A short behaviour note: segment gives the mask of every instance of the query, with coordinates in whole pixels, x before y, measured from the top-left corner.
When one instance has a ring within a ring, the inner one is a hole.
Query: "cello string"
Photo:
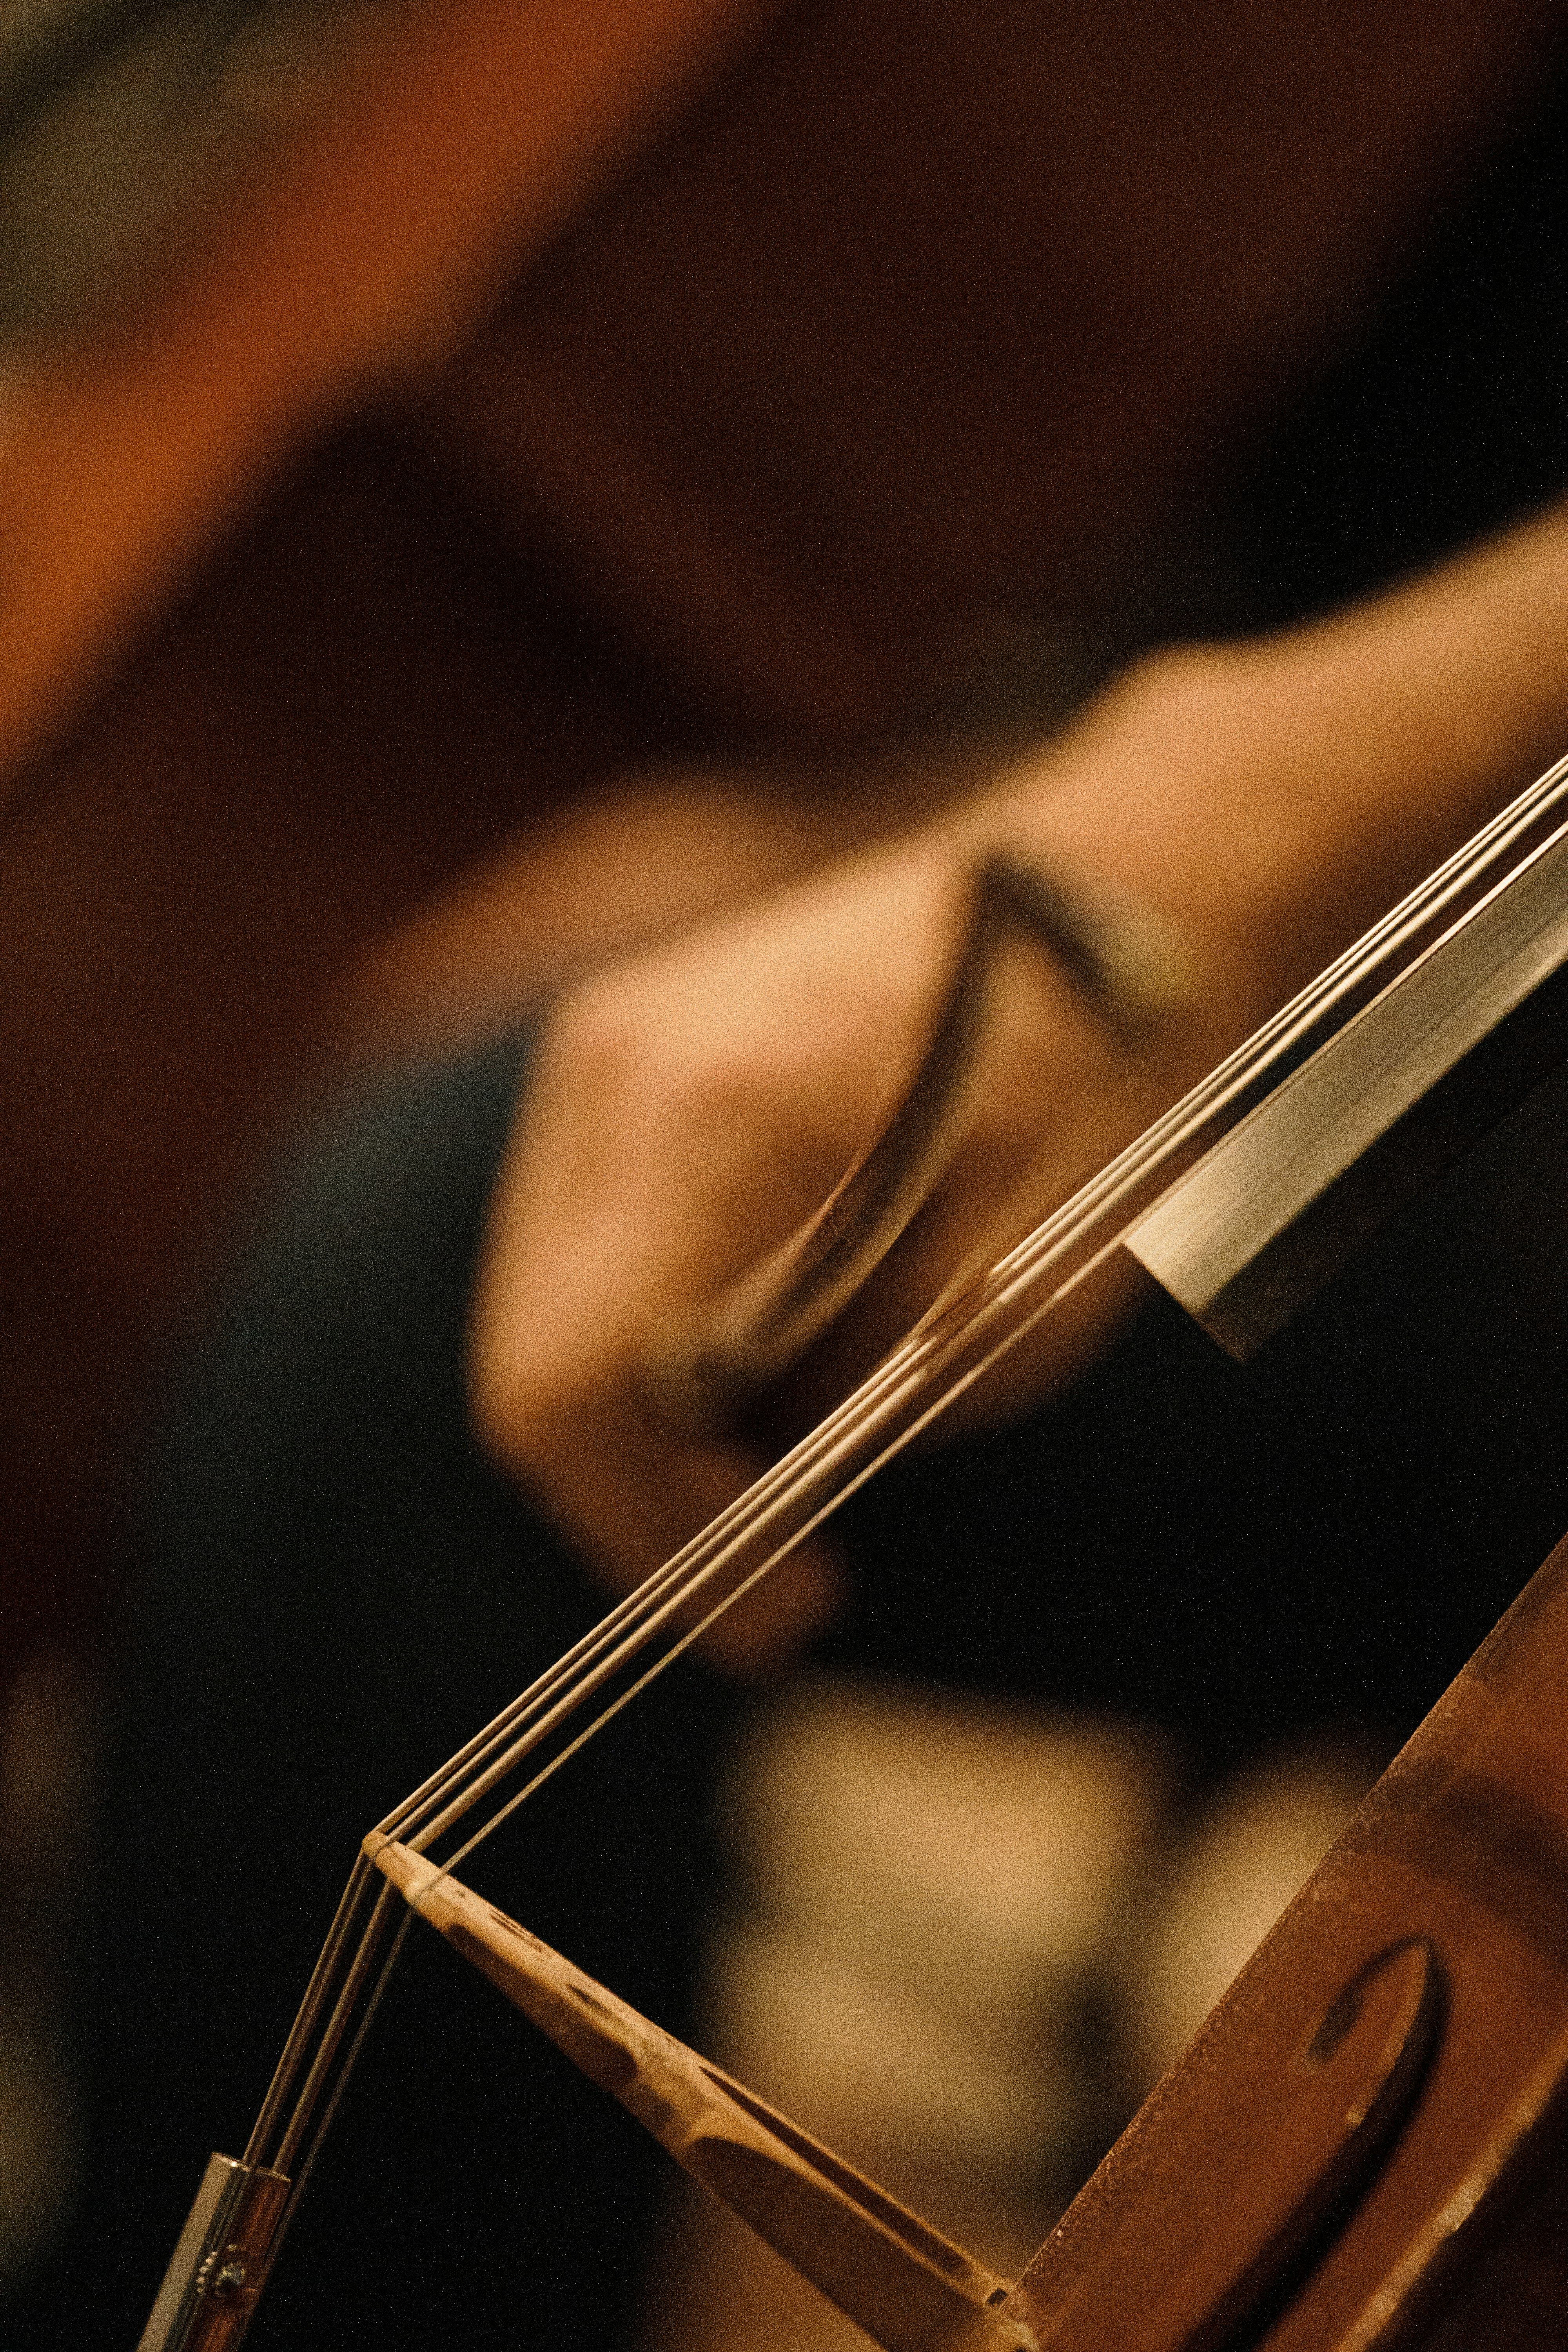
[[[895,1432],[882,1450],[834,1486],[816,1510],[736,1584],[720,1596],[699,1621],[682,1631],[630,1686],[621,1693],[523,1786],[504,1801],[441,1866],[442,1875],[449,1874],[548,1780],[766,1576],[793,1549],[828,1519],[839,1507],[921,1433],[1116,1250],[1120,1236],[1110,1239],[1056,1290],[996,1340],[984,1357],[929,1401],[918,1417]]]
[[[300,2047],[318,2016],[331,1988],[329,1980],[334,1962],[341,1958],[352,1919],[344,1917],[318,1969],[319,1983],[313,1979],[311,1992],[291,2039],[290,2047],[279,2067],[279,2078],[269,2099],[265,2122],[275,2120],[277,2109],[280,2105],[292,2074],[298,2072],[300,2054]],[[678,1587],[675,1596],[658,1612],[659,1622],[668,1622],[675,1606],[700,1581],[716,1573],[724,1563],[722,1559],[704,1562],[700,1559],[694,1573],[681,1578],[672,1563],[670,1571],[649,1580],[658,1588],[673,1583]],[[363,1978],[363,1962],[357,1955],[346,1980],[338,1995],[325,2031],[324,2040],[334,2046],[341,2042],[356,1992],[356,1978]],[[322,2072],[320,2062],[314,2065],[300,2094],[295,2119],[290,2125],[286,2144],[290,2147],[298,2142],[305,2117],[319,2088]],[[896,1351],[893,1360],[884,1369],[883,1378],[873,1386],[891,1388],[902,1374],[904,1386],[908,1385],[906,1358],[919,1351],[910,1344]],[[647,1638],[647,1631],[636,1633],[624,1644],[611,1665],[617,1665]],[[773,1563],[777,1552],[759,1566],[745,1581],[748,1590]],[[837,1454],[860,1433],[852,1427],[848,1432],[839,1432],[839,1444],[834,1450]],[[484,1793],[484,1787],[470,1786],[464,1798],[462,1811]],[[725,1598],[718,1610],[710,1611],[704,1623],[709,1622],[740,1595],[738,1591]],[[553,1723],[538,1727],[527,1745],[534,1746]],[[805,1530],[798,1530],[779,1548],[779,1552],[793,1547]],[[817,1464],[818,1474],[832,1475],[837,1463],[831,1461]],[[679,1649],[684,1649],[701,1629],[700,1625],[679,1642]],[[631,1612],[625,1608],[611,1613],[613,1619],[623,1622]],[[361,1954],[373,1929],[366,1929],[361,1938]],[[722,1516],[730,1521],[742,1515],[738,1508]],[[492,1768],[483,1785],[489,1786],[498,1775]],[[770,1486],[789,1484],[787,1480],[769,1480],[763,1483]],[[591,1645],[593,1636],[576,1647],[580,1650]],[[279,2169],[288,2168],[282,2156],[277,2159]],[[257,2140],[262,2137],[263,2125],[258,2124]],[[438,1783],[447,1776],[432,1776]],[[552,1678],[548,1675],[540,1679],[547,1685]],[[505,1760],[508,1768],[514,1759],[509,1756]],[[748,1528],[742,1528],[742,1536],[752,1531]],[[469,1750],[481,1743],[469,1742]],[[738,1503],[743,1505],[748,1498],[742,1496]],[[819,1444],[816,1451],[820,1454],[824,1448]]]
[[[463,1845],[454,1862],[466,1856],[626,1705],[764,1574],[851,1493],[984,1373],[1073,1288],[1108,1258],[1120,1243],[1120,1233],[1103,1244],[1092,1257],[1055,1291],[1010,1324],[979,1361],[934,1396],[914,1423],[900,1433],[846,1484],[836,1483],[830,1499],[786,1539],[733,1591],[721,1597],[700,1622],[660,1655],[630,1689],[604,1709],[583,1732],[497,1811]],[[1065,1234],[1051,1241],[1044,1225],[1016,1252],[995,1265],[992,1284],[980,1286],[980,1296],[1000,1279],[1005,1288],[989,1302],[973,1307],[948,1344],[939,1348],[934,1364],[922,1369],[923,1381],[938,1376],[951,1359],[953,1345],[972,1340],[976,1328],[1012,1297],[1026,1298],[1044,1270],[1059,1259],[1067,1244]],[[1457,860],[1455,885],[1446,893],[1428,887],[1413,896],[1425,909],[1475,880],[1478,870],[1488,861],[1465,856]],[[1568,828],[1562,828],[1538,844],[1530,856],[1507,876],[1500,878],[1463,919],[1471,919],[1479,907],[1562,838]],[[487,1790],[543,1738],[543,1725],[536,1737],[521,1740],[484,1780]],[[952,1285],[917,1330],[930,1330],[933,1338],[948,1317],[942,1313],[944,1304],[955,1308],[961,1302]],[[477,1789],[455,1801],[428,1833],[432,1838],[483,1790]],[[723,1552],[689,1585],[707,1580],[723,1563]],[[580,1688],[584,1699],[606,1675],[602,1675]],[[1068,1203],[1062,1223],[1070,1228],[1075,1203]],[[1365,971],[1365,957],[1352,958],[1352,967]],[[570,1696],[556,1710],[557,1719],[574,1701]],[[1526,797],[1537,804],[1547,796],[1538,791]],[[1178,1121],[1177,1133],[1191,1130],[1192,1121]],[[1140,1150],[1134,1156],[1146,1166],[1149,1154]],[[1518,826],[1496,828],[1517,837]],[[848,1406],[867,1402],[862,1390]],[[865,1416],[873,1423],[886,1415],[879,1412]],[[1561,765],[1549,781],[1558,781],[1563,771]],[[802,1478],[797,1486],[812,1483]],[[1402,927],[1390,924],[1390,932]]]
[[[1220,1084],[1240,1060],[1255,1074],[1261,1046],[1292,1043],[1304,1020],[1316,1015],[1363,978],[1370,963],[1383,960],[1415,925],[1428,922],[1438,903],[1469,886],[1504,834],[1512,835],[1538,818],[1540,807],[1568,772],[1565,761],[1539,780],[1324,971],[1169,1115],[1212,1113]],[[523,1708],[589,1654],[602,1637],[686,1568],[700,1547],[721,1532],[743,1498],[740,1499],[631,1596],[509,1708],[378,1826],[389,1832],[395,1821],[406,1822],[416,1802],[437,1792],[447,1776],[467,1763],[491,1736],[498,1736]],[[1159,1139],[1160,1121],[1132,1149],[1145,1153]],[[1082,1192],[1065,1207],[1081,1211],[1089,1202]],[[951,1282],[938,1305],[964,1279],[962,1274]],[[782,1472],[795,1459],[793,1455],[776,1466]],[[1121,1165],[1115,1161],[1104,1173],[1108,1177]]]
[[[1366,973],[1369,939],[1384,952],[1416,922],[1426,923],[1438,901],[1470,885],[1492,842],[1531,822],[1568,763],[1563,763],[1478,836],[1433,877],[1241,1049],[1132,1147],[1131,1170],[1120,1160],[1029,1238],[1037,1245],[1051,1244],[1068,1219],[1083,1217],[1097,1192],[1112,1199],[1122,1188],[1110,1181],[1124,1173],[1144,1174],[1174,1146],[1187,1144],[1200,1118],[1213,1116],[1235,1090],[1226,1078],[1255,1076],[1261,1044],[1287,1047],[1299,1037],[1303,1023]],[[730,1531],[734,1519],[764,1500],[763,1488],[753,1487],[542,1677],[415,1796],[438,1802],[459,1769],[483,1749],[493,1755],[531,1710],[538,1712],[552,1693],[575,1686],[584,1695],[605,1679],[601,1661],[609,1639],[639,1617],[653,1629],[667,1619],[668,1605],[657,1605],[663,1595],[684,1591],[691,1575],[703,1576],[702,1555]],[[798,1449],[775,1465],[766,1486],[786,1482],[807,1465]],[[841,1420],[874,1401],[863,1387],[824,1426],[820,1435],[831,1438]],[[418,1817],[412,1799],[380,1826],[387,1833]],[[938,1309],[966,1284],[961,1272],[935,1303]],[[569,1677],[584,1662],[592,1669],[574,1685]]]
[[[776,1565],[779,1559],[822,1523],[887,1461],[923,1430],[1116,1248],[1114,1238],[1047,1298],[1037,1302],[1032,1313],[1002,1334],[984,1360],[928,1402],[917,1419],[894,1435],[881,1453],[843,1481],[836,1482],[815,1513],[713,1604],[699,1622],[681,1632],[630,1686],[620,1694],[532,1779],[499,1808],[442,1867],[444,1875],[480,1843]],[[348,2029],[355,2001],[370,1968],[381,1906],[363,1935],[275,2163],[285,2173],[293,2148],[300,2143],[332,2057]],[[368,2011],[356,2030],[311,2144],[311,2164],[369,2025]],[[940,1361],[948,1360],[968,1335],[963,1331],[950,1335]],[[394,1949],[372,1999],[378,2001],[396,1953]],[[921,1374],[911,1376],[918,1390]]]
[[[888,1421],[909,1382],[937,1377],[952,1352],[1059,1263],[1078,1230],[1099,1221],[1307,1034],[1310,1026],[1450,906],[1529,831],[1561,794],[1568,760],[1558,763],[1433,873],[1080,1192],[1028,1236],[972,1291],[978,1303],[934,1360],[910,1364],[919,1341],[962,1303],[952,1283],[908,1339],[825,1423],[626,1600],[386,1818],[387,1832],[447,1800],[441,1827],[459,1817],[587,1696],[668,1623],[677,1608],[721,1570],[734,1550]],[[828,1513],[829,1504],[795,1530],[539,1774],[460,1850],[465,1853],[695,1639]],[[844,1492],[852,1492],[979,1378],[1117,1245],[1114,1238],[927,1405],[911,1424],[853,1475]],[[353,1919],[346,1895],[336,1937],[340,1958]],[[353,1968],[328,2029],[331,2032],[355,1979]],[[508,1738],[520,1724],[531,1725],[521,1738]],[[439,1833],[432,1824],[419,1843]]]
[[[287,2174],[350,2025],[369,1986],[369,2009],[378,2004],[401,1943],[401,1925],[394,1941],[394,1948],[374,1986],[369,1982],[376,1948],[386,1930],[398,1898],[389,1883],[383,1880],[375,1905],[356,1948],[338,2000],[299,2096],[293,2116],[279,2145],[276,2168]],[[330,2093],[328,2114],[336,2107],[352,2068],[353,2045],[350,2043]],[[364,2013],[355,2041],[361,2039],[369,2021]]]
[[[1234,1095],[1237,1082],[1256,1075],[1258,1039],[1255,1038],[1052,1218],[1046,1220],[999,1267],[1022,1274],[1049,1269],[1091,1210],[1103,1214],[1123,1201],[1130,1183],[1145,1178]],[[711,1577],[731,1546],[712,1544],[740,1520],[742,1538],[770,1515],[773,1498],[809,1472],[824,1444],[852,1429],[858,1415],[875,1420],[876,1391],[901,1369],[901,1352],[897,1350],[872,1382],[859,1389],[802,1447],[792,1452],[679,1559],[679,1572],[657,1589],[682,1598]],[[1476,880],[1500,842],[1511,843],[1555,793],[1568,767],[1562,761],[1498,819],[1459,852],[1378,925],[1371,935],[1382,955]],[[1268,1025],[1275,1053],[1299,1037],[1304,1021],[1365,973],[1372,958],[1363,940]],[[481,1794],[545,1737],[572,1702],[599,1687],[627,1652],[624,1645],[567,1689],[535,1730],[512,1743],[480,1777],[471,1794]],[[954,1302],[953,1292],[973,1287],[961,1280],[946,1290],[917,1330],[924,1328]],[[646,1619],[646,1639],[668,1621],[677,1601],[669,1597]],[[469,1801],[458,1797],[419,1841],[422,1846]]]
[[[310,1981],[246,2153],[247,2164],[264,2160],[267,2141],[306,2059],[306,2048],[330,2001],[331,2006],[324,2033],[340,2042],[352,2003],[352,1984],[342,1983],[341,1968],[371,1867],[362,1855],[358,1861]],[[634,1613],[640,1600],[647,1606],[646,1592],[633,1595],[587,1636],[495,1721],[503,1727],[515,1719],[524,1700],[561,1681],[563,1670],[583,1654],[602,1645],[607,1631]],[[684,1553],[648,1582],[660,1590],[679,1577]],[[464,1762],[488,1743],[493,1727],[488,1727],[452,1760]],[[446,1766],[424,1786],[433,1790],[450,1782],[451,1772]],[[405,1808],[401,1808],[384,1823],[384,1833],[392,1833]],[[298,2124],[289,2126],[289,2139],[298,2138]],[[734,1517],[733,1507],[722,1517],[727,1520]],[[369,1930],[361,1930],[361,1948]]]
[[[285,2200],[266,2259],[268,2274],[277,2260],[298,2210],[299,2198],[308,2183],[377,2011],[389,1986],[415,1914],[405,1907],[394,1933],[391,1945],[369,1994],[325,2105],[310,2139],[303,2162],[292,2182],[292,2192]],[[284,2169],[280,2155],[278,2169]],[[308,2125],[308,2113],[301,2121]]]
[[[682,1632],[632,1685],[615,1699],[556,1757],[489,1818],[442,1870],[452,1869],[659,1675],[896,1453],[910,1442],[1116,1249],[1115,1235],[1063,1285],[1001,1334],[984,1359],[928,1401],[917,1418],[894,1433],[882,1452],[844,1478],[835,1477],[841,1460],[865,1440],[864,1426],[843,1432],[833,1460],[816,1464],[818,1478],[829,1485],[829,1492],[813,1514],[717,1601],[698,1622]],[[946,1336],[931,1367],[917,1363],[905,1370],[897,1388],[918,1396],[932,1368],[939,1372],[972,1337],[977,1316]],[[368,1969],[368,1947],[374,1922],[363,1934],[351,1977],[339,1996],[326,2036],[334,2049],[346,2031],[357,1986]],[[285,2143],[286,2150],[300,2142],[332,2049],[323,2049],[304,2087]],[[1004,1296],[988,1302],[984,1319],[994,1322],[1029,1278],[1014,1276]],[[726,1564],[720,1558],[688,1580],[681,1598]],[[470,1788],[447,1818],[465,1812],[484,1792],[484,1788]],[[617,1664],[644,1645],[636,1635],[625,1644]],[[486,1789],[517,1759],[509,1755],[501,1771],[486,1775]],[[884,1401],[881,1419],[902,1400],[897,1393]],[[350,2065],[363,2038],[363,2026],[351,2047],[344,2065]],[[341,2074],[331,2101],[334,2107],[342,2091]],[[671,1601],[660,1613],[667,1622],[677,1602]],[[930,1351],[906,1347],[899,1357]],[[526,1745],[534,1747],[544,1734],[542,1729]],[[278,2168],[287,2170],[286,2156],[279,2155]],[[445,1821],[426,1832],[433,1837]]]
[[[310,2036],[331,1994],[336,1961],[345,1945],[353,1921],[373,1883],[369,1861],[362,1853],[355,1861],[245,2149],[242,2161],[250,2168],[263,2164],[268,2140]]]
[[[1478,887],[1478,875],[1541,823],[1552,804],[1568,797],[1568,761],[1563,761],[1523,797],[1533,803],[1510,829],[1510,839],[1487,858],[1469,858],[1473,842],[1455,862],[1459,873],[1445,890],[1437,890],[1438,876],[1433,876],[1390,916],[1388,933],[1375,952],[1364,952],[1370,934],[1356,943],[1354,962],[1342,985],[1331,992],[1325,973],[1284,1013],[1310,1016],[1315,1027],[1327,1005],[1365,990],[1373,969],[1429,932],[1436,918]],[[1047,1137],[994,1211],[971,1249],[933,1299],[927,1315],[934,1315],[1041,1226],[1042,1171],[1049,1167],[1050,1140]],[[1466,911],[1478,914],[1484,900],[1521,876],[1527,860],[1521,860]],[[1396,967],[1398,982],[1408,976],[1419,956],[1411,954]],[[1533,856],[1544,853],[1561,835],[1553,834],[1539,843]],[[1547,797],[1542,787],[1555,782],[1563,786]],[[1282,1056],[1295,1050],[1288,1039],[1278,1048]],[[1139,1142],[1152,1142],[1152,1129]]]

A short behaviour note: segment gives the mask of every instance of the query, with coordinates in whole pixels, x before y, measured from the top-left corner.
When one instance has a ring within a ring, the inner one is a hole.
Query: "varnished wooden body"
[[[1563,1543],[1397,1759],[1011,2291],[841,2160],[424,1856],[377,1833],[365,1850],[410,1904],[703,2183],[893,2352],[1005,2342],[1030,2352],[1476,2352],[1496,2344],[1544,2352],[1568,2330],[1568,1769],[1561,1727],[1568,1678],[1568,1539]]]
[[[127,314],[42,379],[0,470],[0,1070],[6,1521],[7,1660],[70,1614],[101,1538],[116,1442],[151,1349],[250,1167],[258,1135],[311,1067],[325,1002],[352,961],[403,913],[571,788],[628,761],[763,734],[838,746],[884,721],[975,621],[1021,597],[1081,620],[1197,482],[1384,283],[1423,219],[1512,116],[1563,16],[1559,2],[1170,0],[1163,9],[844,5],[535,11],[457,0],[424,13],[384,71],[280,158]],[[1402,1763],[1224,2005],[1192,2065],[1255,2081],[1369,1958],[1411,1935],[1430,1939],[1450,1988],[1442,2049],[1382,2175],[1268,2336],[1284,2351],[1429,2335],[1444,2349],[1484,2342],[1500,2307],[1518,2344],[1559,2341],[1557,2072],[1568,2011],[1562,1688],[1568,1661],[1561,1558]],[[1138,2341],[1134,2282],[1093,2267],[1153,2172],[1185,2161],[1178,2070],[1022,2283],[1021,2307],[1047,2340]],[[1528,2184],[1509,2221],[1433,2231],[1479,2168]],[[1426,2231],[1433,2252],[1371,2327],[1377,2295]],[[554,78],[524,53],[553,28],[582,70]],[[1489,1681],[1508,1659],[1525,1696],[1488,1717]]]
[[[1418,2344],[1449,2352],[1505,2343],[1524,2352],[1561,2344],[1568,2323],[1568,2263],[1561,2202],[1568,2168],[1568,1543],[1554,1554],[1381,1781],[1026,2273],[1010,2305],[1058,2352],[1105,2346],[1267,2344],[1270,2352],[1351,2352]],[[1226,2233],[1201,2226],[1210,2202],[1238,2154],[1261,2173],[1277,2161],[1287,2084],[1323,2007],[1378,1954],[1414,1937],[1430,1945],[1446,1983],[1442,2032],[1422,2089],[1373,2181],[1327,2223],[1298,2288],[1275,2308],[1266,2296],[1225,2328],[1162,2335],[1156,2323],[1182,2226],[1217,2255]]]

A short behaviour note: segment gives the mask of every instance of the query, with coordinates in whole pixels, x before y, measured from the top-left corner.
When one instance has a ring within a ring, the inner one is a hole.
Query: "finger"
[[[668,1297],[710,1280],[710,1265],[745,1244],[746,1215],[725,1213],[749,1188],[752,1216],[763,1192],[752,1119],[743,1154],[672,1116],[659,1087],[595,1086],[571,1037],[558,1055],[547,1052],[495,1193],[490,1235],[470,1314],[470,1394],[479,1436],[616,1591],[638,1585],[750,1485],[765,1462],[742,1444],[693,1442],[667,1425],[641,1378],[641,1339]],[[828,1615],[839,1579],[826,1546],[804,1547],[733,1610],[704,1642],[709,1656],[733,1668],[765,1667]]]

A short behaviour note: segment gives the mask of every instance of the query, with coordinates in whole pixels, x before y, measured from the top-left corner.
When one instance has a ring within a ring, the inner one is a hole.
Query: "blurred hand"
[[[953,814],[593,978],[560,1001],[545,1029],[497,1191],[472,1326],[472,1402],[481,1436],[617,1590],[650,1572],[766,1466],[757,1447],[685,1433],[661,1410],[647,1365],[671,1317],[708,1303],[816,1208],[900,1096],[950,971],[974,856],[999,845],[1089,889],[1119,884],[1164,916],[1189,950],[1189,1001],[1138,1048],[1116,1045],[1042,955],[1016,957],[999,998],[968,1139],[931,1202],[803,1371],[781,1411],[798,1426],[846,1391],[928,1304],[1010,1181],[1034,1159],[1042,1215],[1139,1130],[1527,778],[1529,727],[1478,727],[1477,693],[1507,698],[1507,677],[1456,677],[1454,646],[1474,646],[1462,606],[1500,592],[1479,559],[1318,629],[1249,646],[1165,655],[1135,668],[1047,751]],[[832,1605],[834,1563],[821,1543],[804,1549],[724,1621],[710,1646],[737,1665],[769,1661]],[[1041,1330],[980,1393],[984,1411],[1015,1410],[1061,1383],[1112,1327],[1121,1299],[1105,1285]]]

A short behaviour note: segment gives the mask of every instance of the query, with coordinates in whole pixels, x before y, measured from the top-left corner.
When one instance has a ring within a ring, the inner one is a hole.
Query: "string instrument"
[[[976,615],[1031,597],[1081,614],[1223,455],[1389,278],[1422,226],[1519,114],[1562,19],[1552,3],[1266,9],[1206,0],[1151,11],[772,9],[693,0],[530,7],[457,0],[410,11],[394,43],[333,115],[287,142],[138,299],[26,383],[0,462],[0,767],[5,791],[4,1094],[23,1150],[5,1167],[6,1292],[15,1314],[0,1391],[17,1467],[7,1524],[37,1633],[49,1596],[81,1583],[100,1537],[110,1444],[140,1366],[279,1097],[299,1079],[335,979],[380,929],[560,793],[623,762],[764,731],[832,749],[874,727]],[[229,2245],[237,2189],[258,2246],[282,2210],[283,2109],[269,2163],[223,2174],[197,2236]],[[1396,1959],[1368,1998],[1416,2014],[1374,2141],[1434,2044],[1435,1973]],[[717,1325],[686,1366],[698,1391],[742,1380],[759,1318]],[[200,2326],[234,2338],[256,2282],[215,2264]],[[1248,1275],[1187,1268],[1215,1321],[1261,1312]],[[1047,1238],[1026,1279],[1068,1280],[1111,1229]],[[847,1450],[901,1434],[905,1394],[891,1373]],[[1278,1269],[1314,1225],[1305,1211],[1245,1260]],[[1336,1232],[1352,1227],[1356,1161],[1341,1171]],[[1160,1167],[1202,1148],[1207,1109]]]
[[[1562,1],[1184,0],[1077,11],[675,0],[512,6],[500,0],[409,0],[328,110],[272,135],[145,276],[73,340],[26,351],[0,401],[0,1093],[11,1150],[0,1173],[0,1273],[8,1307],[0,1409],[10,1461],[1,1665],[79,1623],[102,1552],[121,1419],[277,1115],[319,1065],[334,991],[399,920],[586,785],[670,758],[718,760],[779,740],[823,770],[893,722],[933,670],[949,674],[991,614],[1045,610],[1076,643],[1275,405],[1340,345],[1436,217],[1528,112],[1563,26]]]
[[[1001,2281],[754,2095],[661,2032],[455,1877],[487,1838],[868,1475],[929,1425],[1114,1254],[1127,1251],[1239,1356],[1266,1339],[1382,1221],[1562,1064],[1568,982],[1568,761],[1563,761],[1450,859],[1070,1201],[1011,1248],[963,1275],[850,1397],[369,1833],[244,2156],[214,2156],[142,2340],[142,2352],[224,2352],[243,2335],[410,1921],[419,1914],[889,2352],[1131,2344],[1156,2352],[1261,2342],[1326,2347],[1409,2341],[1440,2310],[1442,2344],[1495,2324],[1504,2257],[1511,2328],[1560,2334],[1568,2286],[1555,2241],[1568,2047],[1568,1781],[1559,1723],[1568,1646],[1568,1544],[1558,1551],[1386,1777],[1019,2282]],[[709,1416],[796,1357],[894,1241],[939,1177],[998,927],[1020,922],[1058,955],[1109,1021],[1152,1019],[1171,961],[1005,859],[979,869],[973,922],[923,1065],[889,1126],[816,1216],[685,1337],[687,1391]]]

